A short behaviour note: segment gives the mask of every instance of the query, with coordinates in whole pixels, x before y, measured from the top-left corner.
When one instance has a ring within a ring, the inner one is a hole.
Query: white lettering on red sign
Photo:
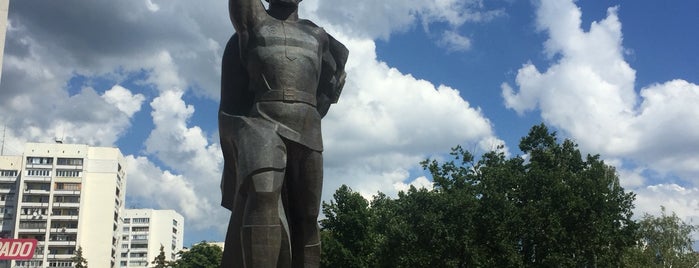
[[[0,260],[22,260],[31,259],[34,253],[37,244],[37,240],[33,239],[0,239]]]

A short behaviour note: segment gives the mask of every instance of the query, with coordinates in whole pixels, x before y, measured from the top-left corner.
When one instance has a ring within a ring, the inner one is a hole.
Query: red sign
[[[37,241],[36,239],[0,239],[0,260],[27,260],[32,258],[36,249]]]

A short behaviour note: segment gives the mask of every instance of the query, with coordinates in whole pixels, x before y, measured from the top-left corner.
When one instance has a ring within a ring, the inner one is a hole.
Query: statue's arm
[[[229,15],[232,23],[237,33],[246,40],[247,38],[248,32],[266,13],[260,0],[229,0]]]
[[[345,71],[345,66],[349,52],[345,46],[331,36],[327,34],[328,40],[327,47],[323,55],[321,75],[318,92],[318,104],[317,108],[320,115],[325,116],[329,109],[330,105],[337,102],[344,86],[346,74]]]

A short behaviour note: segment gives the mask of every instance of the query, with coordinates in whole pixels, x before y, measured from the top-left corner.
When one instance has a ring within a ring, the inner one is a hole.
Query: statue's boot
[[[242,227],[242,233],[244,257],[245,267],[250,268],[277,268],[277,259],[280,253],[280,249],[282,240],[282,225],[246,225]]]
[[[321,248],[320,243],[316,243],[318,244],[308,245],[304,246],[304,268],[319,268],[320,266],[320,260]]]

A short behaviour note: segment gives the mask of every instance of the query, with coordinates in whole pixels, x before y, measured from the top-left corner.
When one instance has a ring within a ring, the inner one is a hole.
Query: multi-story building
[[[70,261],[78,247],[82,248],[83,256],[92,267],[115,267],[119,261],[118,249],[122,219],[120,215],[124,205],[126,176],[124,168],[125,161],[119,149],[108,147],[94,147],[76,144],[64,144],[26,143],[23,156],[0,156],[0,208],[3,212],[0,235],[16,238],[33,238],[39,240],[33,260],[13,261],[12,267],[69,267],[73,265]]]
[[[160,253],[161,245],[167,261],[176,260],[177,254],[183,248],[184,222],[183,216],[173,210],[133,209],[126,209],[123,214],[123,219],[124,223],[121,235],[120,258],[120,267],[141,267],[148,266]]]

